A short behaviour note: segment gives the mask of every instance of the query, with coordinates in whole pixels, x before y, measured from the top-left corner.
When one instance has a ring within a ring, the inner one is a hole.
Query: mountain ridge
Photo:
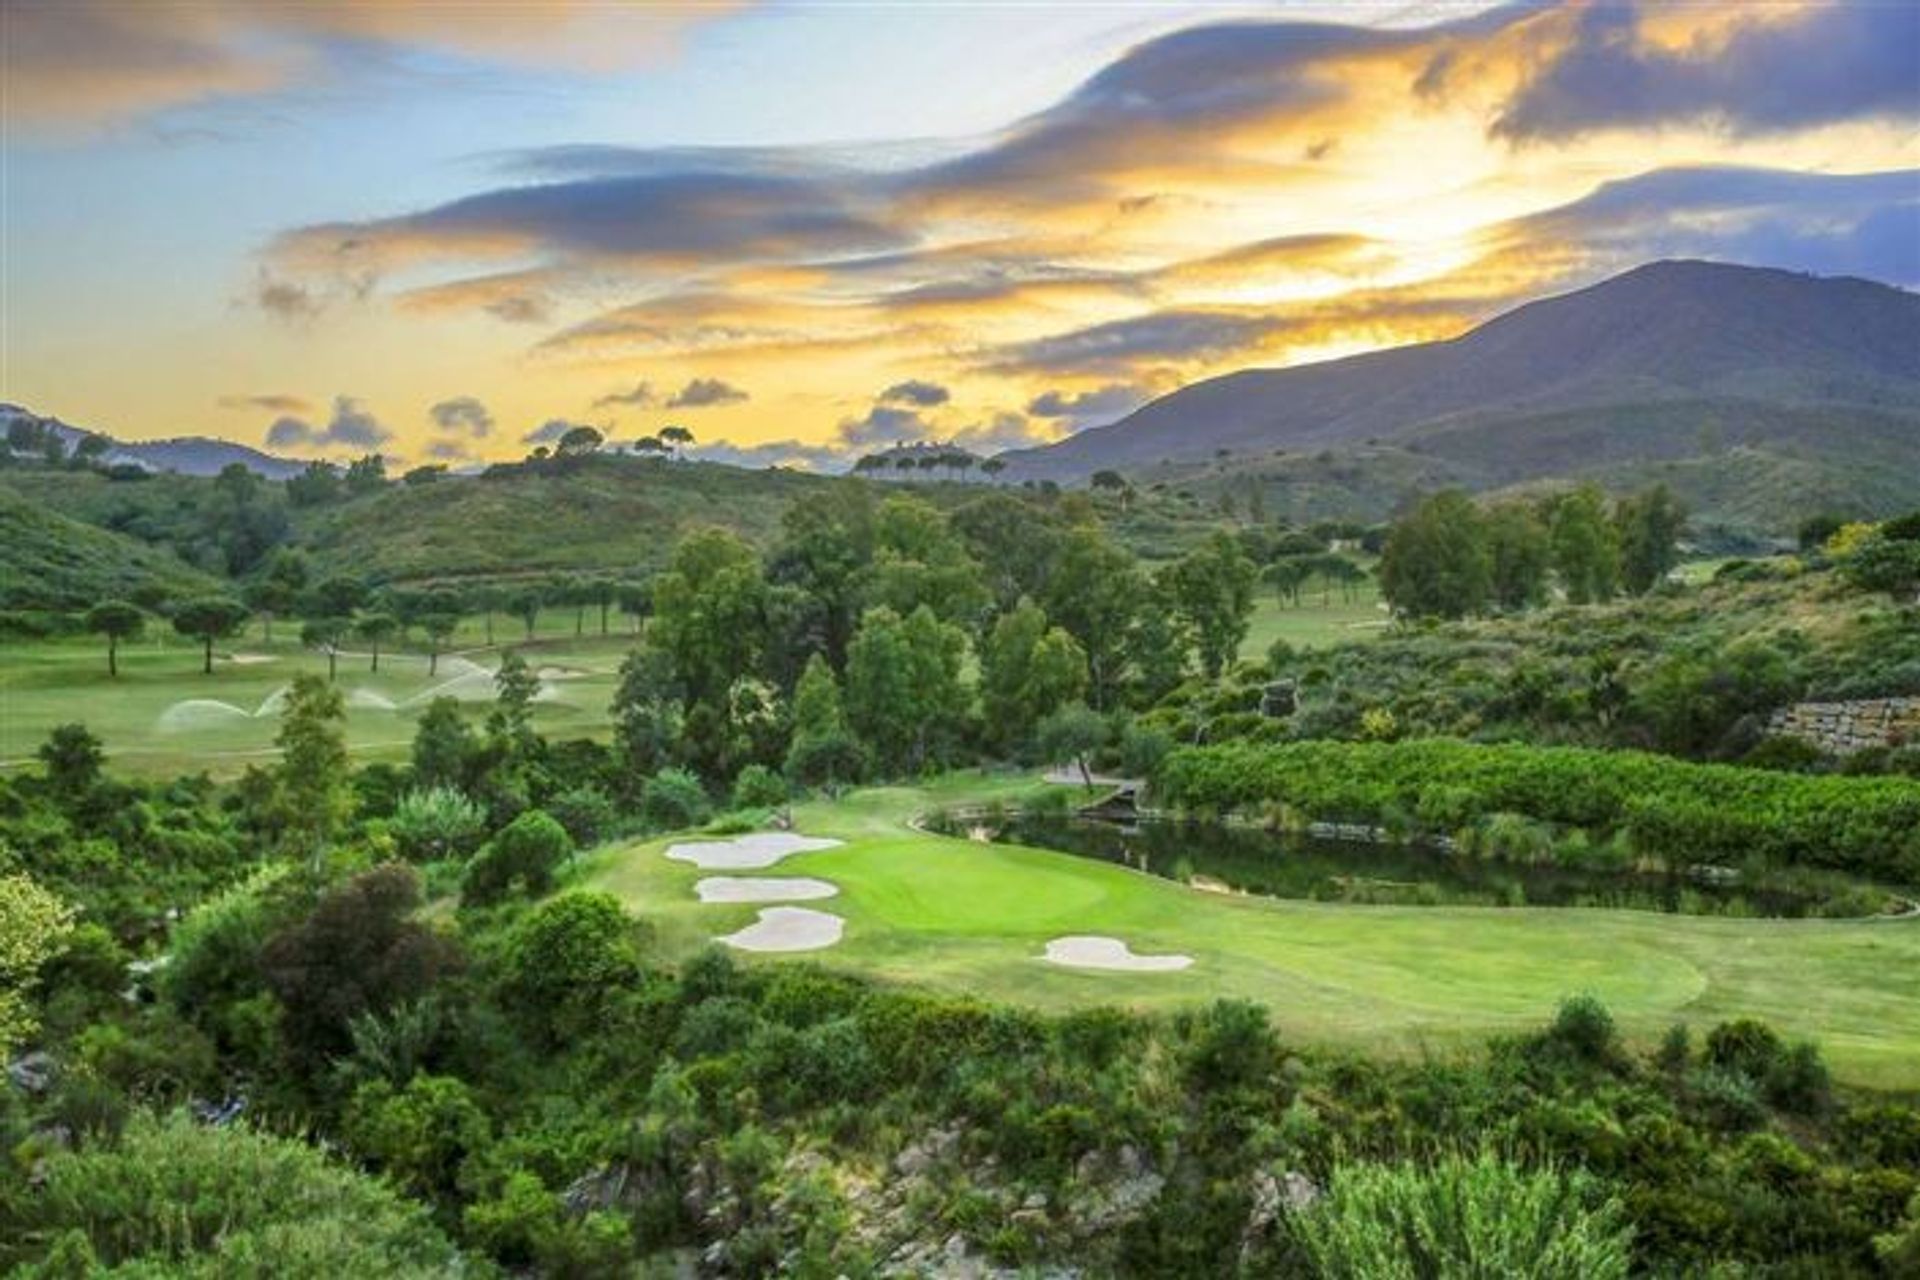
[[[1882,440],[1889,432],[1911,444],[1912,462],[1920,470],[1920,296],[1879,282],[1691,260],[1667,260],[1644,265],[1585,288],[1526,303],[1453,338],[1288,368],[1242,370],[1176,390],[1111,423],[1045,447],[1002,454],[1015,478],[1075,480],[1101,469],[1137,470],[1162,463],[1189,463],[1231,452],[1353,447],[1366,443],[1399,443],[1447,460],[1470,461],[1477,437],[1503,437],[1504,481],[1584,470],[1587,455],[1614,464],[1691,456],[1670,439],[1625,458],[1608,446],[1608,433],[1684,407],[1701,425],[1757,447],[1790,445],[1843,455],[1848,432]],[[1526,425],[1550,418],[1560,419],[1551,447],[1527,439]],[[1586,416],[1579,430],[1567,431],[1567,414]],[[1809,429],[1806,410],[1826,429]]]

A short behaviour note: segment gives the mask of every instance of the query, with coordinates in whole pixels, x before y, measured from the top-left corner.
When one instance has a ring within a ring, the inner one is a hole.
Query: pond
[[[1725,875],[1719,882],[1678,872],[1540,865],[1460,855],[1432,847],[1318,839],[1251,826],[1149,819],[1124,824],[1072,815],[1021,813],[994,819],[986,834],[992,839],[1109,861],[1202,888],[1286,898],[1380,904],[1605,907],[1702,914],[1785,917],[1870,914],[1887,909],[1890,895],[1858,885],[1759,886]]]

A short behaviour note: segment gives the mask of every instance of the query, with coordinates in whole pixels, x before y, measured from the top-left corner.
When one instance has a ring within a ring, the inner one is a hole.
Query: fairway
[[[847,919],[844,941],[811,958],[885,979],[1059,1010],[1100,1003],[1162,1008],[1223,995],[1269,1004],[1283,1033],[1307,1041],[1408,1052],[1445,1048],[1541,1025],[1564,996],[1588,992],[1605,1000],[1629,1036],[1648,1044],[1675,1020],[1705,1027],[1735,1015],[1763,1017],[1789,1034],[1817,1039],[1841,1078],[1879,1087],[1920,1089],[1920,922],[1741,920],[1624,911],[1355,906],[1213,894],[1072,855],[927,835],[905,825],[913,812],[1032,788],[1025,780],[968,775],[926,789],[886,788],[795,808],[798,830],[847,841],[842,847],[786,857],[776,874],[822,878],[842,891],[822,906]],[[754,904],[700,904],[693,887],[705,872],[664,857],[665,840],[602,849],[586,862],[582,882],[613,892],[658,928],[663,946],[677,956],[754,922]],[[1192,954],[1194,967],[1179,973],[1076,973],[1039,959],[1048,940],[1067,934],[1113,934],[1140,952]]]
[[[277,696],[297,673],[327,674],[327,658],[296,643],[297,626],[280,625],[268,644],[257,622],[244,635],[216,645],[214,674],[202,674],[199,643],[150,629],[147,637],[121,646],[119,679],[108,677],[102,643],[89,637],[8,644],[0,669],[0,767],[18,767],[28,761],[53,727],[78,720],[101,738],[117,769],[155,778],[204,771],[223,778],[273,758],[280,721]],[[480,625],[469,619],[431,676],[426,655],[412,651],[383,652],[377,674],[366,652],[342,652],[336,680],[347,702],[346,736],[350,750],[361,759],[401,758],[410,746],[417,718],[435,697],[452,696],[479,710],[496,695],[491,676],[506,645],[517,647],[544,679],[534,723],[548,737],[591,736],[604,730],[619,664],[634,641],[618,627],[604,638],[590,625],[585,636],[575,637],[572,615],[553,611],[529,645],[519,624],[496,625],[497,646],[488,648]]]
[[[1324,597],[1316,581],[1303,592],[1300,605],[1278,603],[1272,590],[1262,587],[1256,595],[1247,634],[1239,650],[1242,660],[1263,660],[1274,641],[1284,639],[1296,649],[1322,648],[1337,644],[1374,638],[1385,630],[1390,618],[1379,598],[1376,585],[1370,580],[1353,589],[1351,600],[1345,599],[1337,588]]]

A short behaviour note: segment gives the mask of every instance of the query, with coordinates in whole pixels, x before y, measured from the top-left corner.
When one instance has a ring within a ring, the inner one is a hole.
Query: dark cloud
[[[659,265],[702,265],[718,260],[778,259],[875,251],[904,246],[906,238],[854,204],[851,192],[830,182],[736,173],[670,173],[638,176],[605,176],[488,191],[406,216],[360,223],[321,224],[286,234],[276,244],[276,253],[288,262],[317,267],[355,266],[378,270],[413,262],[478,253],[535,252],[558,262],[618,260]]]
[[[459,439],[440,439],[431,442],[427,447],[427,456],[438,461],[447,462],[460,462],[470,460],[472,456],[466,441]]]
[[[785,440],[746,446],[718,442],[701,446],[691,451],[691,456],[704,460],[740,467],[759,469],[775,466],[798,467],[814,471],[837,471],[845,468],[849,461],[848,455],[841,449],[831,446],[805,443],[797,440]]]
[[[269,393],[265,394],[222,396],[218,402],[221,407],[228,409],[261,410],[286,415],[298,415],[308,413],[312,408],[311,403],[302,397],[288,394]]]
[[[324,425],[317,426],[305,419],[289,415],[278,418],[268,426],[265,437],[267,445],[274,448],[329,448],[374,449],[392,439],[392,435],[356,398],[338,395],[334,400],[332,415]]]
[[[877,399],[880,404],[900,404],[926,408],[938,406],[949,401],[951,392],[945,387],[927,380],[911,379],[894,384],[882,391]]]
[[[610,392],[597,398],[593,403],[594,408],[621,406],[640,408],[653,407],[657,402],[651,382],[643,380],[630,390]]]
[[[1287,327],[1286,321],[1267,315],[1217,311],[1171,310],[1140,317],[1105,323],[1032,340],[1004,345],[991,352],[988,367],[998,371],[1053,371],[1128,370],[1144,362],[1213,359],[1249,348]]]
[[[1565,245],[1608,266],[1663,257],[1702,257],[1830,274],[1857,275],[1907,286],[1920,285],[1920,169],[1857,175],[1831,175],[1732,167],[1669,168],[1603,185],[1590,195],[1558,208],[1513,221],[1500,229],[1500,237],[1518,245]]]
[[[551,317],[551,306],[548,300],[541,296],[526,294],[510,294],[497,297],[482,304],[482,310],[498,319],[509,323],[524,324],[538,324],[546,322]]]
[[[555,444],[570,431],[578,427],[589,425],[564,419],[550,419],[523,436],[520,442],[531,445],[548,445]]]
[[[1572,41],[1525,82],[1493,122],[1494,134],[1517,141],[1565,138],[1596,130],[1708,119],[1741,133],[1781,132],[1867,117],[1910,117],[1920,112],[1920,4],[1897,0],[1891,3],[1834,3],[1792,18],[1762,17],[1738,25],[1724,40],[1672,50],[1644,39],[1634,5],[1597,3],[1579,10]]]
[[[927,438],[933,433],[933,428],[915,409],[875,404],[862,418],[844,420],[839,424],[838,437],[842,445],[851,448],[865,448],[890,445]]]
[[[1002,411],[983,422],[965,427],[953,435],[951,444],[975,454],[989,455],[1011,449],[1024,448],[1048,442],[1051,438],[1050,433],[1037,430],[1029,419],[1019,413]]]
[[[435,426],[441,430],[451,432],[462,432],[474,438],[483,438],[490,433],[494,425],[494,418],[482,402],[473,396],[461,396],[435,403],[428,412]]]
[[[711,378],[694,378],[666,402],[665,408],[693,408],[712,407],[745,402],[750,398],[748,393],[719,379]]]
[[[286,321],[299,321],[311,319],[319,314],[323,308],[321,300],[308,286],[263,272],[257,276],[250,300],[254,305],[271,316]]]
[[[1075,394],[1052,390],[1034,398],[1027,406],[1027,413],[1039,418],[1060,421],[1071,431],[1116,420],[1148,401],[1152,394],[1139,386],[1123,383],[1110,383],[1099,388]]]

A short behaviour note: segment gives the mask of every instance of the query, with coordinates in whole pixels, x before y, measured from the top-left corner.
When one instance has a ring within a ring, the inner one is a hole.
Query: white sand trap
[[[226,656],[226,660],[234,665],[245,666],[273,663],[278,660],[274,655],[251,653],[233,653]]]
[[[788,832],[760,832],[740,836],[730,840],[692,842],[674,844],[666,850],[669,859],[690,863],[704,870],[744,870],[770,867],[789,855],[837,847],[843,842],[832,839],[807,837]]]
[[[760,910],[757,922],[733,934],[720,936],[715,940],[740,950],[759,952],[793,952],[817,950],[832,946],[841,940],[845,922],[842,918],[830,913],[795,907],[772,907]]]
[[[1075,968],[1145,972],[1166,972],[1182,970],[1192,965],[1193,957],[1181,954],[1135,955],[1124,940],[1104,936],[1067,936],[1047,942],[1044,958],[1051,963]]]
[[[695,884],[695,890],[700,900],[707,903],[747,903],[813,900],[833,897],[839,892],[838,887],[830,882],[808,877],[738,877],[724,876],[703,878]]]

